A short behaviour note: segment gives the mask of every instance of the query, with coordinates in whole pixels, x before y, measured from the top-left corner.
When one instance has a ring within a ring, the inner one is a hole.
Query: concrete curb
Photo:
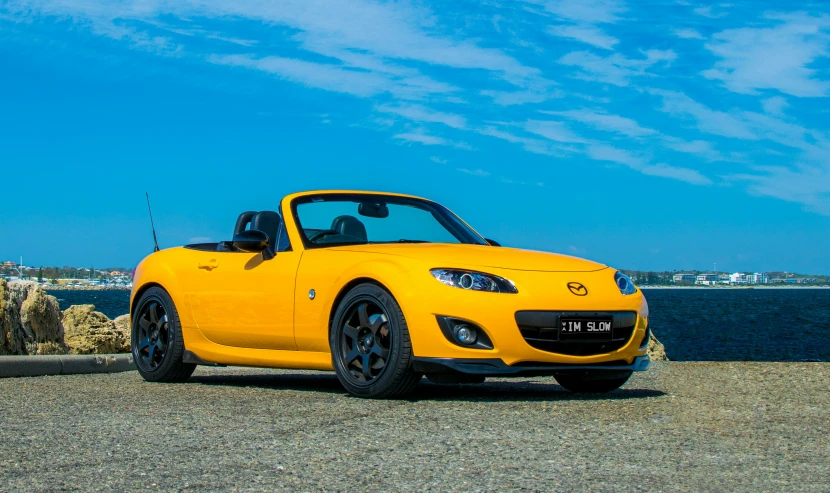
[[[131,352],[126,354],[67,355],[31,356],[0,356],[0,378],[31,376],[60,375],[122,372],[136,369]]]

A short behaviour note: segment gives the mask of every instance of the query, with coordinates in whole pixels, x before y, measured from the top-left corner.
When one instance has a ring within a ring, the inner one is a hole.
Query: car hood
[[[587,272],[600,270],[608,267],[600,263],[565,255],[529,250],[481,245],[424,243],[411,244],[383,244],[355,245],[331,248],[337,250],[399,256],[417,259],[431,262],[435,268],[462,268],[489,267],[512,270],[558,272]]]

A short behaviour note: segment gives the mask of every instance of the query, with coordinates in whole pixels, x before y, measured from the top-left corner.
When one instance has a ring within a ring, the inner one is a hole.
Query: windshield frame
[[[329,201],[359,202],[364,201],[371,202],[376,201],[391,204],[415,206],[432,213],[438,223],[462,244],[483,245],[489,245],[485,238],[478,233],[458,216],[442,205],[433,201],[409,196],[381,194],[355,193],[324,192],[296,197],[290,202],[290,208],[297,232],[305,249],[332,248],[346,246],[384,244],[398,244],[394,242],[348,242],[329,244],[317,244],[309,241],[297,212],[297,205],[313,203],[318,199]],[[454,224],[458,227],[458,232],[465,238],[459,238],[447,224]]]

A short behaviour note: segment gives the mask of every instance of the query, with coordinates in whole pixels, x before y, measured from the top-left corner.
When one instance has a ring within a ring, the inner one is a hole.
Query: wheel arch
[[[130,311],[130,318],[132,324],[132,318],[137,304],[145,292],[154,287],[157,287],[165,291],[169,295],[170,295],[169,291],[161,284],[156,282],[149,282],[144,284],[139,288],[136,291],[131,302]]]
[[[342,300],[349,291],[361,284],[374,284],[387,292],[397,301],[391,289],[380,281],[371,277],[358,277],[349,281],[343,285],[335,297],[329,309],[328,324],[328,331],[330,336],[335,314]]]

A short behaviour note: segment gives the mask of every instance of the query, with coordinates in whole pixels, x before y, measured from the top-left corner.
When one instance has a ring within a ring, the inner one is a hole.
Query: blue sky
[[[302,1],[265,2],[64,0],[47,2],[7,0],[0,4],[0,159],[4,203],[0,216],[0,257],[35,265],[135,265],[152,247],[143,191],[150,191],[162,247],[206,239],[229,239],[236,215],[243,210],[276,209],[279,198],[291,191],[326,188],[378,189],[422,195],[444,203],[484,234],[508,245],[574,254],[630,269],[710,268],[716,261],[719,270],[781,270],[830,274],[830,63],[830,8],[824,3],[764,2],[721,3],[589,1],[434,2]]]

